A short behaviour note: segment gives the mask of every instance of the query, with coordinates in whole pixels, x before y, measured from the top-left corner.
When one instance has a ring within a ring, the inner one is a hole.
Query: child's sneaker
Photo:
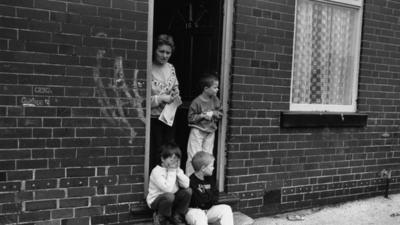
[[[156,212],[154,212],[153,215],[153,224],[156,225],[169,225],[168,221],[166,217]]]
[[[182,216],[178,214],[174,214],[170,219],[170,221],[171,221],[173,225],[186,225],[185,221],[182,217]]]

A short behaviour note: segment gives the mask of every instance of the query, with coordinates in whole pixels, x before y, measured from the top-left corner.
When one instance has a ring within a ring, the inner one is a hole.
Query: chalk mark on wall
[[[41,99],[37,97],[33,97],[23,96],[21,99],[22,106],[27,107],[45,106],[50,106],[50,97],[45,98]]]
[[[34,87],[33,88],[33,96],[22,96],[20,100],[23,107],[27,107],[46,106],[50,106],[51,104],[50,100],[50,96],[53,95],[53,91],[52,91],[51,87],[41,86],[36,86]]]
[[[93,71],[93,77],[97,87],[96,91],[99,97],[98,100],[101,107],[101,111],[106,117],[108,122],[110,122],[113,126],[117,126],[130,129],[130,138],[131,136],[130,144],[132,144],[133,139],[137,134],[134,127],[128,119],[126,108],[132,108],[136,110],[138,119],[144,123],[145,123],[143,104],[144,99],[139,94],[138,70],[135,68],[131,88],[127,83],[124,73],[123,66],[123,58],[119,56],[114,59],[114,80],[109,86],[113,93],[113,96],[109,96],[105,86],[100,76],[101,61],[105,55],[105,50],[98,50],[96,58],[97,62],[96,66]]]

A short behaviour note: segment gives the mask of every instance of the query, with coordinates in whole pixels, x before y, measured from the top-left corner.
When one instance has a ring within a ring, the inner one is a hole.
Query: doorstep
[[[248,216],[238,211],[233,213],[234,219],[234,225],[250,225],[254,224],[255,220]],[[153,225],[153,223],[150,219],[148,222],[135,223],[135,225]],[[212,225],[211,223],[210,225]]]
[[[226,204],[231,206],[234,211],[234,215],[235,225],[251,225],[254,220],[246,215],[238,211],[237,211],[240,199],[237,195],[222,192],[220,193],[219,194],[219,198],[218,203],[221,204]],[[152,223],[152,218],[153,210],[152,210],[145,204],[141,205],[136,205],[132,207],[131,207],[130,211],[132,216],[135,221],[138,221],[137,225],[151,225]]]

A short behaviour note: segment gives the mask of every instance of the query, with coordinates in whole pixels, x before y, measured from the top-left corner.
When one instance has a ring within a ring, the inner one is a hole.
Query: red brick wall
[[[48,224],[121,224],[132,219],[129,212],[130,205],[143,201],[144,145],[144,110],[147,39],[147,22],[148,2],[144,0],[6,0],[0,2],[0,177],[0,224],[16,223],[23,224],[36,221],[52,221]],[[113,66],[122,57],[122,68]]]
[[[358,112],[368,114],[368,126],[361,128],[280,128],[280,111],[289,111],[289,105],[295,0],[237,0],[235,5],[231,89],[227,163],[227,190],[241,196],[240,208],[251,215],[266,215],[274,212],[302,208],[372,196],[383,193],[383,180],[376,174],[383,169],[392,170],[391,188],[392,192],[398,192],[400,188],[399,108],[400,102],[399,54],[400,42],[398,19],[400,8],[398,1],[384,0],[365,0],[359,87]],[[277,201],[271,199],[280,193],[282,197]]]

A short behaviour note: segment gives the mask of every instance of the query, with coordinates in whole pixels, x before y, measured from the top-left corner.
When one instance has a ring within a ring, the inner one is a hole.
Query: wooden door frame
[[[227,122],[228,102],[230,82],[229,82],[231,63],[231,50],[232,42],[233,20],[234,5],[233,4],[234,0],[224,0],[222,41],[221,68],[221,72],[220,81],[221,85],[220,90],[220,94],[224,116],[220,122],[218,131],[217,162],[217,184],[220,192],[224,191],[226,156],[226,144]],[[151,74],[152,60],[153,38],[154,12],[154,0],[149,0],[148,5],[147,53],[147,63],[146,96],[146,119],[145,146],[144,179],[144,193],[146,197],[148,191],[149,175],[150,143],[150,132],[151,110],[151,104],[150,100],[151,94]]]

